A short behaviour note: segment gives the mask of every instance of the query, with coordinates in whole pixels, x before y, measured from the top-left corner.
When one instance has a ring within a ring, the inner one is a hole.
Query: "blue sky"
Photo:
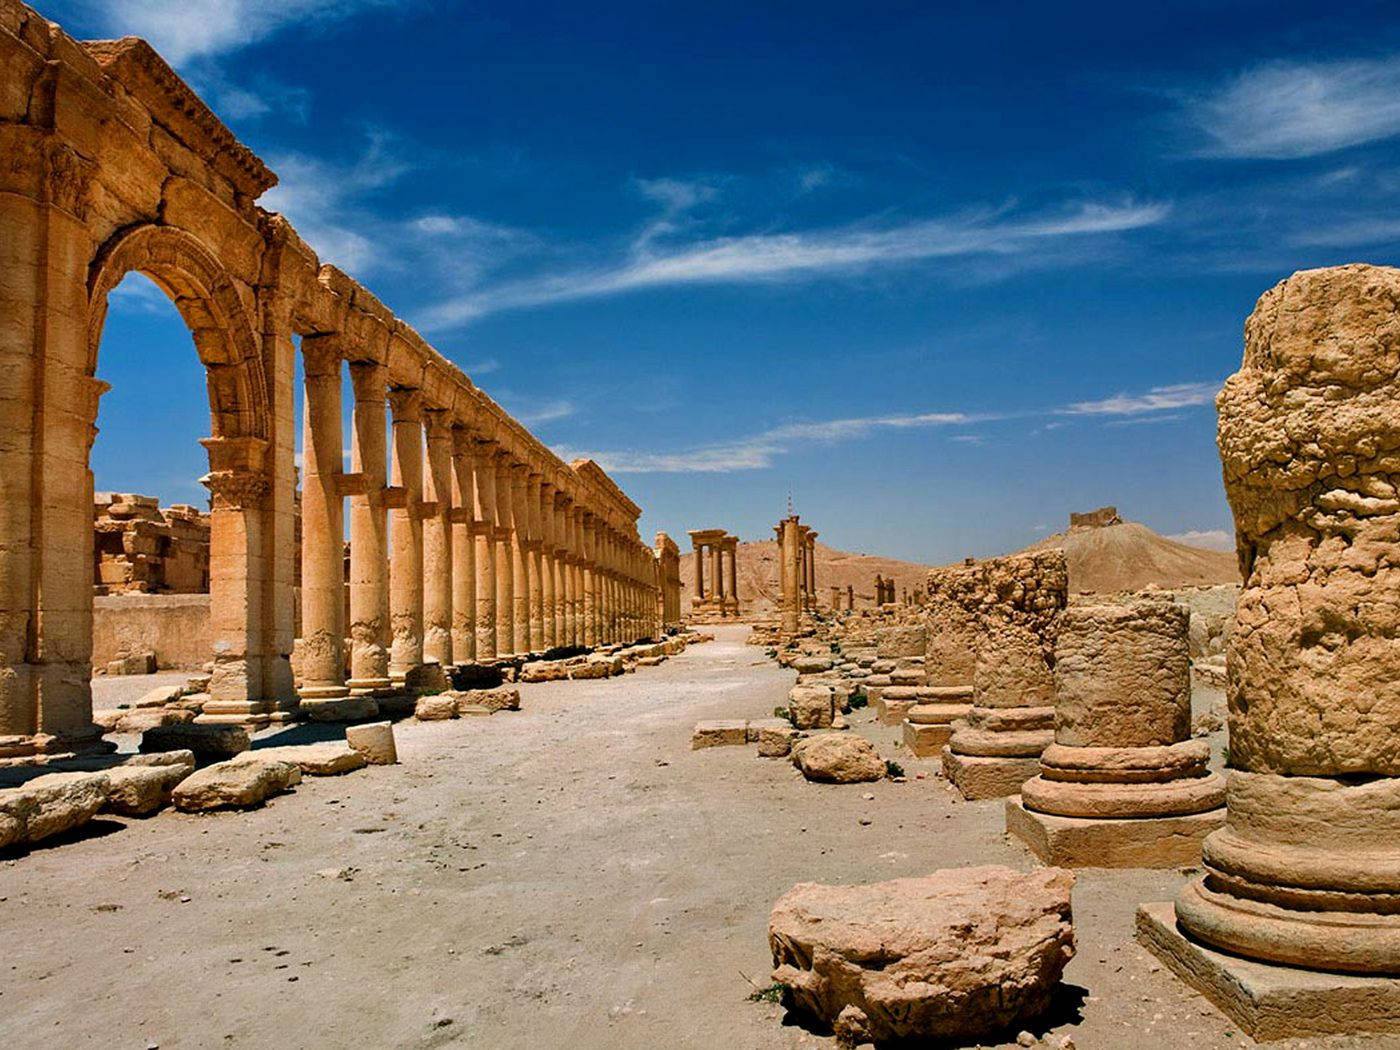
[[[285,213],[321,256],[357,276],[563,456],[593,454],[643,507],[642,534],[721,525],[747,539],[769,537],[791,491],[798,511],[836,547],[935,562],[1014,549],[1064,525],[1070,511],[1107,503],[1165,533],[1220,539],[1229,526],[1214,445],[1213,392],[1240,361],[1243,322],[1258,295],[1295,269],[1353,261],[1394,263],[1400,243],[1400,18],[1389,4],[1226,3],[1001,5],[909,3],[430,4],[421,0],[72,0],[40,7],[78,37],[145,35],[283,179],[262,204]],[[114,299],[99,372],[109,380],[93,462],[98,485],[194,501],[208,419],[200,368],[177,316],[150,286],[130,277]]]

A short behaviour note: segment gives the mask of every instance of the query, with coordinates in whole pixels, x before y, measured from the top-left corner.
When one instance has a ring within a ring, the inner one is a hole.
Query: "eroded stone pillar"
[[[583,576],[584,620],[585,624],[584,644],[591,647],[598,644],[598,584],[596,558],[597,554],[597,519],[591,512],[585,511],[582,517],[584,555]]]
[[[452,639],[455,659],[458,664],[471,663],[477,657],[476,616],[477,579],[475,501],[478,444],[468,428],[458,425],[453,431],[454,512],[452,525],[453,559],[452,591],[453,595]]]
[[[528,491],[529,468],[523,463],[513,463],[510,468],[512,505],[514,510],[511,549],[513,591],[512,654],[525,654],[531,651],[530,622],[529,534]]]
[[[1201,839],[1223,822],[1224,780],[1209,770],[1210,742],[1191,738],[1191,673],[1185,608],[1164,597],[1121,604],[1069,606],[1061,615],[1055,654],[1055,736],[1040,758],[1040,773],[1022,784],[1020,798],[1007,799],[1006,822],[1048,864],[1070,867],[1184,867],[1198,864]]]
[[[558,645],[556,621],[557,598],[555,565],[556,543],[554,524],[554,509],[555,487],[547,480],[542,480],[539,489],[539,518],[540,522],[539,539],[540,592],[541,596],[539,618],[541,625],[541,640],[539,648],[545,651]]]
[[[452,538],[453,494],[453,441],[450,412],[440,409],[427,409],[425,413],[427,459],[425,475],[425,496],[435,511],[424,520],[424,659],[445,668],[454,663],[455,656],[452,641],[453,605],[453,547]]]
[[[495,461],[497,525],[494,535],[497,584],[496,599],[497,634],[497,657],[505,657],[515,654],[514,556],[515,546],[515,519],[516,507],[512,461],[505,449],[499,449]]]
[[[1360,265],[1298,272],[1263,295],[1246,324],[1243,364],[1218,397],[1220,451],[1244,580],[1228,645],[1230,728],[1227,825],[1204,840],[1205,875],[1189,883],[1176,902],[1176,919],[1191,938],[1250,958],[1288,965],[1365,974],[1400,974],[1400,669],[1400,321],[1400,270]],[[1336,1023],[1359,1025],[1354,1006],[1342,1006]],[[1392,990],[1384,1007],[1393,1031],[1397,1000]],[[1353,990],[1337,1003],[1359,1003]]]
[[[304,703],[347,697],[345,666],[344,500],[341,487],[343,474],[342,365],[338,347],[327,338],[306,337],[302,342],[305,382],[303,421],[302,546],[302,636],[299,654],[300,694]]]
[[[533,470],[527,475],[526,494],[527,542],[526,546],[528,651],[539,652],[545,650],[544,618],[543,545],[541,507],[542,476]]]
[[[943,751],[944,772],[966,798],[997,798],[1019,793],[1021,784],[1039,771],[1039,756],[1054,738],[1054,649],[1060,614],[1067,602],[1068,574],[1063,550],[1053,549],[976,562],[983,590],[979,621],[982,636],[974,671],[973,705],[965,720],[956,721],[949,744]]]
[[[351,362],[350,372],[354,395],[351,471],[354,478],[350,500],[350,605],[351,677],[347,684],[354,695],[374,695],[388,691],[392,684],[389,674],[389,616],[388,521],[385,500],[386,476],[386,421],[387,369],[377,362]]]
[[[422,484],[423,468],[422,395],[418,389],[396,388],[389,392],[393,430],[391,488],[390,533],[392,552],[390,563],[390,640],[389,674],[395,685],[401,688],[408,676],[422,666],[424,650],[423,634],[424,604]]]
[[[780,613],[781,634],[784,641],[795,639],[799,632],[801,619],[801,568],[802,562],[800,532],[801,527],[796,516],[791,516],[781,521],[779,528],[781,600]]]

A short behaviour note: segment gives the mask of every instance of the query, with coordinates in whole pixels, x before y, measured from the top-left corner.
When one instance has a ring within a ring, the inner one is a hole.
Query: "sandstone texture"
[[[248,755],[211,765],[193,774],[180,783],[172,793],[175,807],[185,811],[203,811],[222,808],[247,808],[260,805],[269,797],[286,791],[301,782],[301,768],[293,762]]]
[[[443,694],[422,696],[417,699],[414,712],[414,717],[421,721],[445,720],[457,718],[457,700],[452,696]]]
[[[149,764],[130,762],[107,770],[108,790],[103,811],[126,816],[143,816],[157,811],[170,803],[174,788],[195,771],[195,759],[191,752],[175,752],[182,760],[174,763]]]
[[[798,885],[777,901],[769,920],[769,942],[775,964],[774,976],[793,1008],[832,1024],[849,1007],[861,1015],[848,1014],[846,1024],[859,1023],[871,1040],[930,1039],[972,1040],[1036,1016],[1046,1009],[1075,946],[1070,903],[1073,873],[1051,867],[1024,874],[990,866],[939,871],[922,878],[907,878],[861,886]]]
[[[511,710],[520,710],[521,698],[519,689],[505,688],[468,690],[443,694],[453,696],[460,708],[465,705],[484,706],[492,711]]]
[[[745,745],[748,741],[748,723],[743,720],[714,720],[696,723],[692,733],[691,744],[692,751],[712,747]]]
[[[198,761],[220,760],[232,757],[248,749],[252,743],[247,730],[240,726],[188,724],[154,727],[143,734],[139,747],[142,753],[181,750],[190,750]]]
[[[345,733],[347,745],[366,759],[367,763],[374,765],[389,765],[397,763],[397,754],[392,725],[388,722],[377,722],[347,727]]]
[[[845,733],[830,732],[815,734],[798,741],[791,749],[792,761],[808,780],[844,784],[881,780],[886,774],[886,764],[873,745],[863,737]]]
[[[236,760],[283,761],[295,763],[304,774],[318,776],[338,775],[362,768],[368,763],[365,756],[344,743],[324,742],[300,745],[289,745],[260,748],[246,752]]]
[[[796,728],[804,730],[830,728],[834,717],[834,696],[832,688],[827,685],[797,685],[790,690],[788,708],[792,723]]]
[[[39,776],[18,787],[0,790],[0,847],[32,844],[82,825],[98,813],[106,801],[109,782],[106,772],[59,772]]]

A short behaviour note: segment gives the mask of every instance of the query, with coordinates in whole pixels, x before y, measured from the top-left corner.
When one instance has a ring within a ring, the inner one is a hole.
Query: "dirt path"
[[[724,628],[718,641],[619,680],[525,686],[523,711],[481,719],[398,726],[401,765],[330,779],[312,779],[259,812],[199,817],[166,812],[146,821],[106,822],[108,832],[0,862],[0,1044],[9,1050],[45,1047],[479,1047],[494,1050],[831,1047],[832,1041],[784,1023],[781,1007],[745,1001],[753,986],[768,984],[766,921],[773,900],[798,880],[861,882],[989,861],[1028,868],[1029,853],[1003,840],[1000,803],[963,803],[931,773],[934,764],[903,758],[910,782],[835,788],[806,784],[786,762],[757,759],[749,747],[690,752],[689,729],[699,718],[764,716],[784,701],[792,676],[741,643],[744,629]],[[1234,1047],[1246,1042],[1221,1015],[1163,971],[1130,937],[1137,902],[1171,897],[1183,877],[1175,872],[1085,872],[1074,895],[1080,952],[1068,969],[1064,1011],[1035,1032],[1053,1045],[1068,1032],[1081,1049]],[[861,715],[856,725],[893,758],[896,732]],[[1382,1046],[1370,1040],[1311,1042],[1311,1047]]]

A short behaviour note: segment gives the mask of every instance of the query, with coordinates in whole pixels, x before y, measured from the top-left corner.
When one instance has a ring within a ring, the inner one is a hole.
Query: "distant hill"
[[[1026,551],[1061,546],[1067,554],[1071,591],[1103,593],[1156,587],[1166,589],[1240,582],[1235,554],[1195,547],[1167,539],[1140,523],[1119,521],[1115,513],[1102,519],[1108,524],[1080,525],[1031,545]],[[898,595],[921,587],[931,566],[839,550],[817,543],[817,598],[823,607],[830,606],[831,586],[854,586],[857,608],[873,605],[876,574],[895,579]],[[776,614],[780,588],[777,544],[773,540],[739,543],[736,558],[741,606],[746,617],[764,617]],[[694,588],[693,553],[684,553],[680,560],[683,614],[689,611]],[[1079,520],[1089,520],[1089,516],[1075,516]]]
[[[1164,589],[1232,583],[1241,583],[1235,553],[1204,549],[1169,540],[1138,522],[1120,521],[1112,524],[1075,528],[1046,538],[1025,549],[1032,550],[1060,547],[1066,551],[1071,591],[1077,592],[1110,592],[1140,590],[1153,586]]]

